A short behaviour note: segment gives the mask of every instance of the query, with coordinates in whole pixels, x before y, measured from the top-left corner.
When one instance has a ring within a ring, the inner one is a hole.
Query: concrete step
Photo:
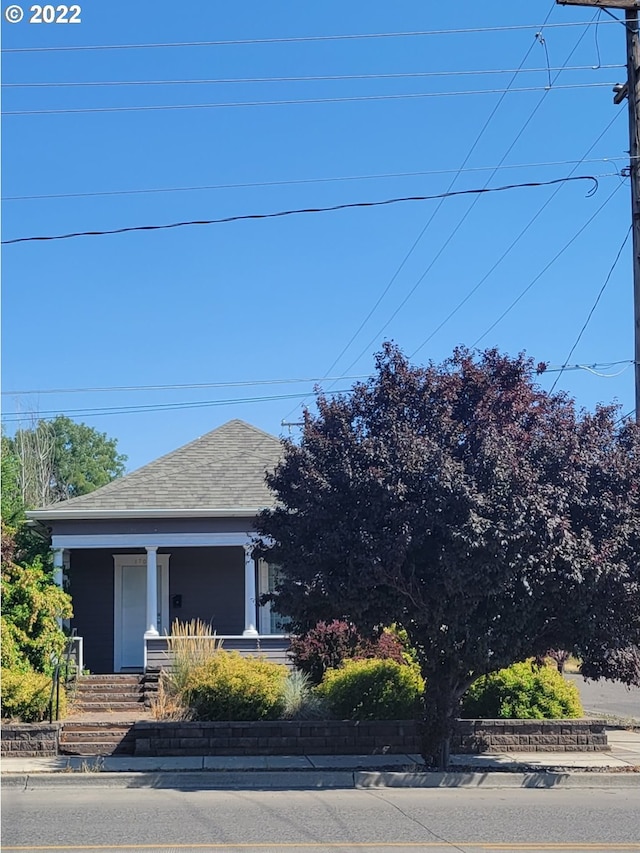
[[[90,683],[78,682],[75,689],[79,692],[93,693],[94,692],[140,692],[143,688],[136,682],[126,682],[122,683],[118,682],[98,682]]]
[[[61,736],[60,743],[66,745],[73,743],[118,742],[122,741],[129,734],[129,728],[118,730],[94,732],[88,731],[70,731],[65,733]]]
[[[100,690],[93,690],[89,691],[77,691],[74,696],[74,701],[79,702],[98,702],[107,703],[112,701],[136,703],[143,700],[143,694],[139,692],[129,692],[117,691],[107,692]]]
[[[120,682],[128,682],[138,684],[145,677],[141,674],[137,676],[135,673],[127,675],[122,675],[118,672],[114,673],[107,672],[102,675],[81,675],[78,680],[80,683],[87,684],[105,682],[113,683]]]
[[[82,700],[73,702],[70,710],[74,713],[81,712],[101,712],[108,713],[111,711],[134,711],[137,709],[143,710],[145,706],[141,696],[137,701],[127,701],[121,702],[113,700],[91,702]]]
[[[65,755],[99,756],[104,755],[134,755],[134,742],[132,738],[130,742],[126,740],[115,743],[108,741],[97,741],[89,743],[61,743],[59,748],[60,754]]]

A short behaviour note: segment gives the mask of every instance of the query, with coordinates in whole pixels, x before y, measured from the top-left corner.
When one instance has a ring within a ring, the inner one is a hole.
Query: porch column
[[[254,546],[251,544],[243,545],[245,553],[245,628],[243,632],[243,636],[258,636],[258,632],[255,625],[256,621],[256,578],[255,574],[256,570],[253,554]]]
[[[154,636],[158,636],[157,623],[158,607],[157,584],[157,546],[146,546],[147,557],[146,564],[146,588],[147,592],[146,601],[146,626],[145,637],[149,635]]]
[[[53,580],[56,586],[63,590],[64,587],[63,577],[64,567],[64,549],[60,548],[55,548],[53,551]],[[63,621],[61,618],[57,618],[58,627],[63,628]]]

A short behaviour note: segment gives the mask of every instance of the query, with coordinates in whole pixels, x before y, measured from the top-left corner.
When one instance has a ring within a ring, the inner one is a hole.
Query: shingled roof
[[[119,515],[171,515],[174,510],[177,515],[253,515],[263,508],[274,504],[274,496],[265,484],[265,471],[273,469],[281,457],[282,447],[277,438],[237,418],[228,422],[190,443],[91,493],[30,512],[29,516],[39,520],[87,517],[113,517]]]

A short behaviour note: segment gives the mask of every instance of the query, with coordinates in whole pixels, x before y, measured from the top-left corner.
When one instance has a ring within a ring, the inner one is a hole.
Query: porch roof
[[[237,419],[228,422],[190,443],[88,494],[29,512],[28,517],[41,521],[52,521],[57,519],[189,516],[253,516],[265,507],[274,505],[275,501],[265,482],[265,471],[273,469],[281,458],[282,446],[277,438],[243,421]]]

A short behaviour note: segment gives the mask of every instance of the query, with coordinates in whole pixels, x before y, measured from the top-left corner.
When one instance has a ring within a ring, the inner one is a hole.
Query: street
[[[640,799],[638,789],[562,790],[453,790],[209,791],[76,788],[3,791],[2,847],[5,853],[21,850],[109,850],[164,851],[174,850],[271,851],[336,850],[451,851],[499,850],[504,851],[568,850],[587,851],[640,850]]]
[[[586,681],[580,674],[565,674],[566,678],[578,686],[585,711],[588,715],[620,718],[622,720],[634,720],[640,723],[640,687],[627,687],[619,682],[605,681]]]

